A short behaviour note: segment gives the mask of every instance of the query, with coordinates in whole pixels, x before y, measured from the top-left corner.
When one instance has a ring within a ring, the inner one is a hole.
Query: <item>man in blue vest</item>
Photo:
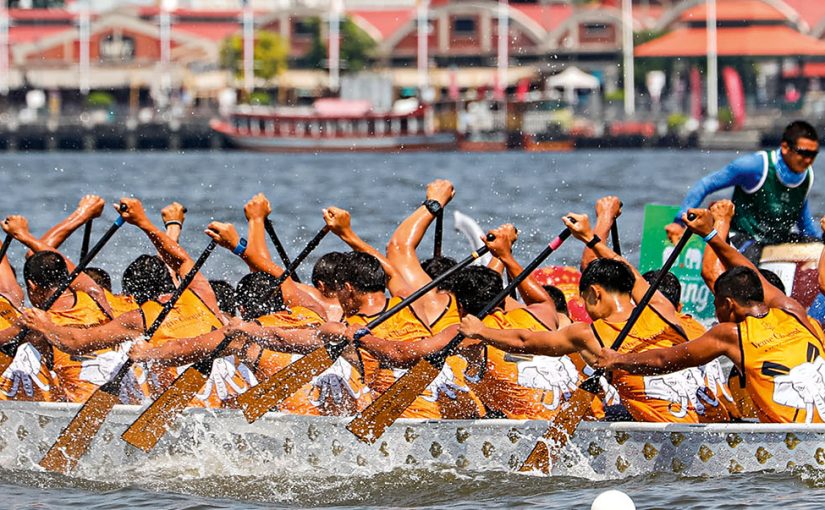
[[[795,121],[788,125],[784,131],[780,148],[772,151],[762,151],[738,158],[719,171],[703,178],[691,188],[684,200],[674,222],[666,227],[668,235],[674,241],[680,237],[685,228],[680,219],[688,209],[699,207],[707,195],[724,188],[734,187],[732,200],[735,206],[735,214],[732,220],[730,240],[735,247],[752,259],[758,259],[762,246],[819,238],[820,231],[810,212],[807,197],[813,183],[813,170],[811,166],[819,151],[818,135],[813,126],[803,121]]]

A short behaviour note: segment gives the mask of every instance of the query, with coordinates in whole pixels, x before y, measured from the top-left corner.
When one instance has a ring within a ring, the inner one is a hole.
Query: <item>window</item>
[[[293,35],[300,37],[309,37],[313,35],[315,31],[314,23],[308,20],[298,20],[293,22]]]
[[[455,35],[462,36],[474,36],[476,31],[476,20],[473,18],[455,18],[453,21],[453,31]]]

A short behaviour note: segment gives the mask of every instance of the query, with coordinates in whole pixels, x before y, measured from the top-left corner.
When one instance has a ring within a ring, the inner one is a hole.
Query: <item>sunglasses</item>
[[[813,150],[801,149],[797,147],[792,147],[791,150],[804,158],[815,158],[818,154],[820,150]]]

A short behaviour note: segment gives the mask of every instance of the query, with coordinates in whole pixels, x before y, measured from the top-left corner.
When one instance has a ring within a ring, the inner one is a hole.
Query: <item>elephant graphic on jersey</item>
[[[321,408],[330,399],[337,407],[346,404],[345,400],[355,401],[370,390],[366,389],[359,391],[355,391],[350,384],[353,368],[350,363],[343,358],[339,357],[333,365],[319,375],[313,378],[310,383],[317,392],[318,398],[314,399],[310,398],[310,403],[315,406]]]
[[[773,398],[776,403],[798,409],[804,409],[806,413],[806,423],[812,423],[815,408],[821,420],[825,420],[825,361],[820,357],[816,357],[813,362],[805,362],[791,369],[787,374],[775,376]]]
[[[469,388],[455,383],[455,376],[450,366],[446,363],[434,380],[428,385],[426,389],[432,395],[422,395],[421,398],[430,402],[434,402],[443,395],[452,400],[458,399],[458,392],[465,393],[469,393]],[[404,375],[408,371],[405,369],[392,368],[393,374],[396,380]]]
[[[616,387],[611,384],[604,375],[600,375],[598,381],[604,395],[603,402],[606,407],[620,405],[621,403],[621,398]],[[586,365],[583,370],[584,375],[587,377],[591,377],[595,372],[593,368],[588,365]]]
[[[132,345],[132,341],[123,343],[114,350],[104,352],[82,361],[79,379],[100,386],[110,381],[123,365],[128,357],[128,352]],[[145,397],[133,370],[129,370],[123,380],[120,386],[119,398],[122,403],[141,403]]]
[[[11,381],[11,388],[5,392],[6,396],[14,398],[21,389],[27,397],[33,397],[35,386],[43,392],[49,391],[50,385],[40,379],[39,374],[41,367],[41,353],[29,343],[25,343],[20,345],[12,362],[2,375],[2,377]]]
[[[673,373],[655,376],[643,376],[644,381],[645,395],[649,398],[667,401],[677,405],[670,405],[669,410],[675,417],[680,418],[684,417],[687,413],[691,402],[696,400],[696,393],[692,388],[685,371],[678,371]]]
[[[718,358],[703,366],[706,387],[715,395],[718,401],[720,396],[725,398],[729,402],[734,402],[734,399],[730,392],[727,384],[728,379],[723,370]]]
[[[541,390],[552,393],[553,399],[550,404],[543,403],[544,407],[550,410],[556,410],[562,401],[562,395],[566,401],[577,387],[578,379],[578,372],[569,357],[532,356],[532,359],[517,362],[518,384],[522,386]]]
[[[213,361],[211,373],[201,392],[196,395],[200,400],[206,401],[214,390],[221,402],[230,396],[230,389],[236,394],[242,393],[247,389],[246,385],[240,386],[234,377],[236,370],[234,356],[225,356],[217,359]]]

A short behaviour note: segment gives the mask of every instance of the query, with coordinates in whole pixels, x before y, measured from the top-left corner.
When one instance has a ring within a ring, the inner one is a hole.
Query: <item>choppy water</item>
[[[18,213],[28,216],[33,233],[42,233],[73,207],[83,193],[98,193],[113,202],[125,194],[143,198],[148,212],[159,222],[159,208],[174,199],[189,207],[182,243],[195,257],[209,242],[201,231],[211,219],[244,224],[242,204],[255,193],[263,191],[272,201],[275,226],[290,253],[295,255],[323,224],[320,209],[331,204],[351,210],[354,228],[365,240],[383,248],[395,226],[424,199],[424,184],[438,176],[452,179],[458,192],[450,207],[471,215],[485,227],[512,221],[522,232],[515,255],[526,261],[562,228],[559,217],[570,210],[591,212],[594,200],[605,194],[618,194],[626,208],[620,221],[623,249],[634,259],[640,239],[643,203],[677,203],[693,181],[736,156],[732,152],[603,151],[562,154],[530,154],[288,155],[280,156],[234,153],[0,154],[0,189],[5,190],[0,215]],[[587,508],[600,491],[616,487],[631,495],[639,508],[820,508],[825,505],[825,483],[818,472],[727,476],[702,479],[660,475],[611,482],[564,478],[547,479],[497,473],[459,474],[452,472],[401,471],[355,479],[346,473],[322,480],[284,471],[263,475],[206,476],[183,465],[164,477],[140,476],[101,482],[0,468],[1,508],[173,508],[177,509],[303,507],[332,506],[343,508],[403,507],[458,508]],[[126,225],[98,257],[96,264],[110,271],[117,282],[127,262],[152,248],[145,237]],[[218,251],[207,264],[207,276],[237,281],[245,269],[236,257]],[[468,252],[464,239],[447,229],[444,241],[444,253],[461,258]],[[551,262],[575,263],[581,248],[571,241]],[[815,185],[811,204],[814,213],[824,213],[822,185]],[[94,227],[98,237],[116,216],[108,210]],[[317,253],[345,247],[340,241],[330,238],[323,242]],[[77,233],[64,248],[69,256],[78,252],[81,236]],[[23,250],[15,246],[10,257],[20,270]],[[312,257],[300,274],[307,280]],[[421,253],[428,252],[431,241],[426,239]]]

